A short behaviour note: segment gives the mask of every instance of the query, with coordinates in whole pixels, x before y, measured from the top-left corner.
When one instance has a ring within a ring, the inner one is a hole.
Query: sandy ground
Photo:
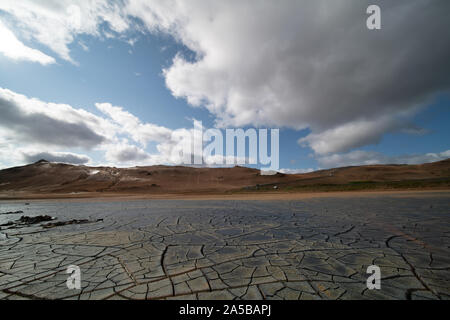
[[[376,191],[351,191],[329,192],[317,192],[299,193],[277,192],[246,193],[226,194],[133,194],[99,193],[53,194],[32,194],[19,192],[12,194],[0,194],[0,202],[45,201],[116,201],[160,199],[169,200],[258,200],[262,201],[293,200],[298,200],[314,198],[347,198],[388,196],[399,197],[450,197],[450,190],[405,190],[401,191],[397,190],[378,190]]]

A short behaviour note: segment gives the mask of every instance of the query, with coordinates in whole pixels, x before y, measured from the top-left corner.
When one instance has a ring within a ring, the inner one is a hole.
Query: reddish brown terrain
[[[358,166],[324,170],[303,174],[289,174],[261,175],[259,170],[244,167],[222,168],[199,168],[176,166],[156,166],[124,168],[76,166],[58,163],[51,163],[44,160],[29,165],[0,170],[0,199],[26,198],[79,197],[97,197],[115,195],[178,195],[195,194],[199,195],[220,194],[263,193],[265,192],[293,193],[327,191],[398,190],[446,190],[450,189],[450,159],[438,162],[418,165],[378,165]]]

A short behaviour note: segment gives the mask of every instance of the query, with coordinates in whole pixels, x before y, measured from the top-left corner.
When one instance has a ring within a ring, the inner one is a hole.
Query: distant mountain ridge
[[[431,188],[450,189],[450,159],[437,162],[417,165],[375,165],[344,167],[301,174],[285,174],[279,173],[271,176],[261,175],[259,170],[245,167],[221,168],[201,168],[177,166],[156,166],[125,168],[80,166],[58,163],[52,163],[43,159],[33,164],[0,170],[0,198],[8,198],[19,194],[64,194],[93,193],[100,195],[104,193],[131,194],[195,194],[274,191],[281,192],[361,190],[372,189],[414,189]]]

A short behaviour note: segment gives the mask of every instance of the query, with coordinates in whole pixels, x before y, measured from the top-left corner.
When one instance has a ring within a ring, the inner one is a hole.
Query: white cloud
[[[235,126],[254,125],[285,126],[297,129],[310,128],[313,134],[303,141],[320,153],[339,152],[378,141],[384,133],[407,126],[410,118],[402,118],[403,124],[396,124],[398,113],[414,113],[418,106],[425,106],[438,92],[450,90],[449,72],[450,40],[445,31],[450,29],[450,22],[443,13],[450,10],[449,1],[377,1],[383,9],[383,25],[381,31],[373,32],[365,28],[366,9],[370,1],[343,0],[339,1],[283,1],[282,5],[273,1],[191,1],[187,6],[183,0],[163,1],[150,1],[130,0],[126,11],[131,15],[141,18],[150,32],[164,32],[172,35],[196,54],[194,62],[180,54],[175,57],[171,66],[164,70],[166,84],[174,96],[185,98],[193,107],[205,106],[216,118],[218,124]],[[397,18],[408,15],[407,19]]]
[[[174,151],[183,147],[185,141],[184,136],[192,132],[187,129],[180,129],[174,130],[148,123],[141,122],[138,118],[122,108],[106,103],[97,103],[96,107],[105,114],[105,117],[99,117],[83,109],[76,109],[66,104],[57,104],[27,97],[7,89],[0,88],[0,132],[2,139],[0,150],[12,150],[16,146],[22,146],[26,151],[22,152],[22,157],[15,160],[20,162],[24,159],[33,160],[37,157],[52,159],[68,159],[73,162],[85,163],[85,158],[76,158],[73,153],[57,153],[57,148],[80,148],[86,150],[96,149],[105,152],[105,160],[115,164],[125,163],[129,164],[135,161],[142,163],[178,163],[182,158]],[[160,154],[150,155],[144,150],[148,143],[153,141],[158,143],[157,148]],[[0,156],[7,159],[7,152],[1,152]],[[38,153],[35,149],[47,151]],[[140,148],[134,144],[141,144]]]
[[[293,169],[283,168],[279,170],[278,171],[278,172],[286,174],[296,174],[307,173],[315,171],[313,168],[300,169]]]
[[[113,163],[131,163],[135,164],[144,161],[148,160],[152,157],[142,149],[134,145],[130,145],[125,143],[115,144],[107,147],[105,155],[106,160]]]
[[[0,3],[0,9],[8,14],[12,21],[15,22],[16,29],[20,30],[26,37],[33,39],[45,45],[55,52],[62,58],[68,61],[74,62],[70,55],[70,50],[68,46],[74,41],[76,36],[82,34],[96,36],[101,36],[103,32],[100,27],[101,24],[106,22],[112,31],[121,33],[125,31],[130,27],[126,16],[123,14],[121,5],[107,0],[86,0],[82,1],[72,0],[49,0],[43,1],[23,0],[19,1],[15,0],[2,0]]]
[[[47,55],[40,51],[26,46],[19,40],[16,37],[3,23],[0,19],[0,53],[11,59],[18,61],[25,61],[36,62],[45,65],[56,63],[53,57]]]
[[[17,148],[4,134],[3,135],[1,129],[0,131],[0,169],[18,165],[18,164],[22,163],[22,158],[20,154],[16,152]]]
[[[78,43],[82,49],[86,52],[90,51],[89,50],[89,48],[83,41],[79,41]]]
[[[8,138],[12,141],[19,143],[26,142],[44,145],[92,148],[104,142],[111,133],[113,126],[103,119],[92,114],[82,109],[76,109],[68,105],[62,104],[48,103],[35,99],[30,98],[7,89],[0,88],[0,128],[4,137]]]
[[[282,5],[275,1],[191,0],[187,6],[184,0],[159,1],[155,0],[132,0],[113,2],[106,0],[52,0],[44,1],[22,0],[1,0],[0,5],[2,15],[14,28],[14,32],[25,39],[37,41],[47,46],[65,60],[72,61],[69,46],[80,34],[98,37],[117,37],[133,45],[135,37],[127,37],[128,30],[143,31],[142,26],[133,22],[134,18],[141,19],[148,32],[169,34],[194,52],[196,59],[186,58],[180,53],[174,57],[172,64],[163,70],[166,85],[175,97],[183,97],[194,107],[206,107],[216,118],[218,125],[242,126],[246,125],[291,127],[297,129],[309,128],[312,133],[298,142],[311,147],[319,157],[347,151],[364,145],[377,143],[385,133],[397,130],[416,134],[426,132],[410,124],[411,116],[440,92],[448,92],[450,87],[450,39],[446,33],[450,28],[450,21],[445,15],[450,9],[450,2],[446,0],[401,0],[397,1],[377,0],[382,8],[382,29],[376,32],[370,31],[365,27],[366,9],[372,1],[285,0]],[[98,108],[110,117],[100,120],[109,127],[105,135],[116,140],[119,133],[127,135],[144,149],[148,141],[158,141],[158,151],[173,160],[169,155],[175,146],[178,132],[154,124],[144,123],[119,107],[100,103]],[[32,132],[24,126],[30,137]]]
[[[391,116],[384,116],[377,119],[369,120],[360,120],[348,123],[317,133],[312,133],[303,138],[299,139],[298,143],[303,146],[310,146],[318,155],[322,155],[339,152],[345,152],[351,149],[379,142],[384,133],[397,129],[402,126],[402,122]]]
[[[450,158],[450,150],[445,151],[438,153],[414,154],[410,155],[388,156],[378,152],[357,150],[348,153],[340,154],[336,154],[320,157],[317,159],[319,164],[322,168],[330,168],[361,165],[386,164],[418,164],[438,161]]]
[[[108,103],[97,103],[96,107],[106,116],[97,116],[83,109],[76,109],[69,105],[46,102],[19,94],[7,89],[0,88],[0,138],[0,166],[36,161],[42,158],[51,161],[77,163],[84,163],[91,162],[89,158],[81,155],[60,150],[72,149],[76,148],[89,151],[94,150],[103,152],[104,159],[110,165],[121,165],[182,164],[185,159],[184,151],[188,151],[188,157],[191,157],[191,145],[194,134],[202,136],[198,126],[191,129],[181,128],[174,130],[153,124],[143,122],[138,118],[121,107],[113,106]],[[156,142],[157,153],[151,154],[145,150],[149,142]],[[201,156],[201,151],[194,154]]]
[[[144,122],[121,107],[113,106],[108,103],[97,103],[96,107],[104,113],[106,117],[100,117],[82,109],[76,109],[68,105],[45,102],[19,94],[7,89],[0,88],[0,111],[2,115],[0,119],[0,166],[2,167],[36,161],[42,158],[51,161],[80,164],[93,163],[89,157],[78,153],[69,152],[64,150],[76,148],[83,150],[93,149],[103,152],[104,158],[98,161],[107,161],[108,165],[124,166],[166,164],[179,164],[184,161],[183,150],[190,150],[193,136],[201,134],[199,124],[190,129],[182,128],[174,130]],[[387,163],[421,163],[441,160],[450,157],[450,149],[444,152],[390,157],[377,152],[353,151],[348,153],[319,156],[317,160],[320,166],[325,168],[352,165]],[[221,154],[204,159],[206,165],[224,161]],[[309,172],[314,169],[280,169],[281,173],[300,173]],[[145,150],[149,142],[156,142],[157,153],[152,154]],[[334,139],[332,134],[324,139]],[[360,127],[356,126],[355,135]]]
[[[138,40],[137,38],[131,38],[127,40],[126,41],[129,45],[133,47]]]
[[[147,123],[142,123],[137,117],[126,111],[122,107],[114,106],[108,103],[97,103],[96,107],[106,115],[110,117],[120,128],[120,131],[130,134],[133,139],[145,146],[148,142],[153,141],[162,142],[170,139],[172,131],[167,128],[153,124]]]

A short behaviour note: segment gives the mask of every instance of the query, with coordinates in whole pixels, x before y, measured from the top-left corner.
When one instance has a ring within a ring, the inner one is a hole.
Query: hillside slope
[[[223,168],[197,168],[177,166],[158,166],[123,168],[78,166],[58,163],[51,163],[44,160],[29,165],[0,170],[0,197],[7,197],[14,193],[45,194],[103,193],[139,194],[198,193],[251,192],[269,190],[273,191],[275,186],[277,191],[351,190],[398,187],[403,188],[439,188],[450,189],[450,158],[443,161],[418,165],[374,165],[349,167],[324,170],[303,174],[278,174],[270,176],[260,174],[260,170],[243,167]]]

